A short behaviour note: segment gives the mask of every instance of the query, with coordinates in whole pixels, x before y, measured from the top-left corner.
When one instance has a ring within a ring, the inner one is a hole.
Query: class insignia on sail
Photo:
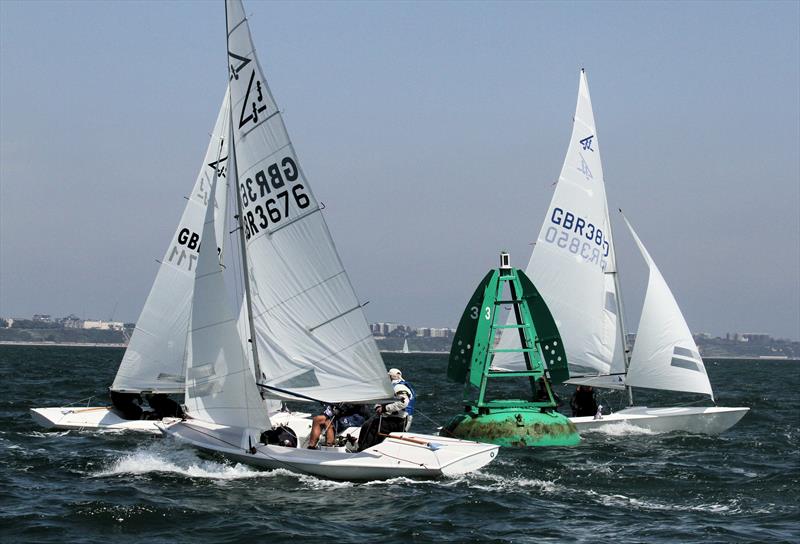
[[[547,446],[567,446],[579,444],[580,436],[568,418],[557,411],[558,399],[551,386],[569,379],[566,353],[557,327],[543,298],[523,271],[511,267],[508,253],[502,252],[500,268],[489,271],[476,289],[463,314],[454,337],[449,358],[448,378],[464,385],[464,412],[452,418],[439,434],[465,439],[476,440],[512,447]],[[493,364],[495,355],[501,353],[518,355],[524,362],[523,370],[509,370]],[[501,330],[516,329],[518,339],[515,345],[501,347],[494,342]],[[508,385],[522,381],[530,394],[525,398],[510,398]],[[496,316],[502,308],[510,305],[510,317],[506,324]]]

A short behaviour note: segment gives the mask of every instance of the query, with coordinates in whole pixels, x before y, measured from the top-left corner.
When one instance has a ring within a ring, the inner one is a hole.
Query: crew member
[[[349,427],[360,426],[364,423],[365,419],[364,412],[364,405],[356,404],[346,404],[330,405],[325,406],[321,414],[315,416],[312,420],[312,427],[308,443],[308,449],[316,449],[320,437],[324,428],[325,430],[326,446],[333,446],[334,442],[335,434],[340,432]]]
[[[127,393],[110,390],[109,394],[113,406],[121,415],[125,420],[138,420],[142,418],[143,411],[141,407],[142,401],[142,396],[138,393]]]
[[[400,370],[392,368],[389,372],[389,376],[392,381],[395,398],[394,402],[375,406],[375,414],[362,425],[359,435],[358,451],[362,451],[381,442],[392,432],[399,432],[407,430],[410,426],[410,417],[414,417],[409,413],[409,407],[412,414],[414,408],[413,404],[415,395],[409,384],[403,380]]]
[[[592,386],[586,386],[578,385],[570,401],[570,406],[572,410],[573,417],[593,416],[596,414],[598,406]]]

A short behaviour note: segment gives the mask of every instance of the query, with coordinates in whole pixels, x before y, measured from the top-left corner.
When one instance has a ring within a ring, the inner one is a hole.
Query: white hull
[[[30,409],[31,416],[36,423],[45,428],[53,428],[69,430],[109,430],[147,432],[157,434],[162,433],[157,424],[161,420],[126,420],[119,416],[114,410],[107,406],[99,407],[66,407],[34,408]],[[279,412],[270,415],[271,422],[275,425],[289,425],[303,445],[307,444],[307,439],[311,429],[311,414],[298,412]]]
[[[600,419],[595,419],[591,416],[569,418],[580,432],[603,430],[615,425],[630,425],[658,433],[662,433],[679,431],[702,434],[718,434],[725,431],[737,423],[750,409],[745,407],[728,408],[724,407],[676,407],[654,408],[642,407],[638,406],[624,409],[613,414],[605,415]]]
[[[315,450],[259,444],[252,454],[237,446],[237,438],[241,436],[241,430],[193,420],[162,424],[161,429],[165,434],[204,451],[221,454],[232,460],[267,469],[283,468],[294,472],[338,480],[361,481],[388,479],[397,477],[432,478],[462,474],[476,470],[492,461],[497,455],[498,446],[436,436],[408,433],[393,433],[381,443],[362,452],[351,452],[343,447],[322,448]]]
[[[158,433],[157,420],[125,420],[107,406],[100,407],[70,407],[36,408],[30,409],[31,416],[36,423],[42,427],[75,430],[113,430]]]

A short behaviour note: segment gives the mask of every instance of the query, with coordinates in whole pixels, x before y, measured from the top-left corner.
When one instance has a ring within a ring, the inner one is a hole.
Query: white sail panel
[[[236,326],[236,321],[228,304],[222,266],[216,248],[204,243],[200,249],[194,282],[194,291],[191,315],[190,347],[187,366],[185,406],[192,418],[213,422],[217,424],[251,430],[256,444],[261,430],[269,429],[269,420],[250,368],[246,359]],[[213,237],[215,223],[213,211],[209,206],[203,229],[203,238]]]
[[[224,220],[227,198],[227,140],[229,109],[227,90],[201,168],[178,225],[162,261],[112,386],[112,390],[133,392],[150,391],[179,393],[183,391],[185,368],[186,345],[195,272],[205,213],[208,206],[211,186],[215,175],[220,179],[217,185],[215,213],[219,227],[216,231],[216,245],[221,251],[225,237]]]
[[[577,104],[569,146],[556,188],[526,271],[545,300],[559,329],[572,373],[597,372],[601,373],[624,372],[624,361],[617,337],[619,337],[615,286],[612,274],[616,272],[615,260],[597,132],[585,73],[581,71]],[[524,369],[524,360],[520,353],[498,353],[493,360],[493,366],[513,370]],[[499,348],[512,347],[516,341],[514,329],[503,329]],[[515,318],[511,314],[509,323]]]
[[[649,268],[649,279],[639,326],[626,380],[628,386],[708,394],[713,398],[713,392],[699,351],[675,299],[659,270],[641,241],[626,218],[624,219],[641,253]]]
[[[262,375],[258,378],[265,384],[331,402],[348,401],[366,401],[392,397],[391,384],[360,305],[335,247],[320,209],[300,165],[255,53],[247,21],[240,0],[227,0],[229,69],[239,194],[245,227],[254,321]]]

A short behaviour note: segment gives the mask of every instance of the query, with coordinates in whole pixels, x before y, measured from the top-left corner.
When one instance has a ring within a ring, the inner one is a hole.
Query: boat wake
[[[156,446],[140,449],[125,455],[113,461],[104,469],[92,475],[96,477],[108,477],[122,475],[141,475],[151,473],[168,473],[193,478],[232,480],[269,476],[270,473],[258,471],[241,464],[230,464],[209,460],[202,459],[190,450],[168,450]]]
[[[68,435],[71,431],[68,430],[64,431],[47,431],[43,432],[39,431],[35,431],[20,433],[23,436],[34,438],[45,438],[60,437]]]
[[[621,421],[621,422],[603,425],[593,429],[582,430],[580,435],[593,434],[601,434],[614,437],[623,436],[650,435],[661,434],[655,431],[634,425],[626,421]]]

